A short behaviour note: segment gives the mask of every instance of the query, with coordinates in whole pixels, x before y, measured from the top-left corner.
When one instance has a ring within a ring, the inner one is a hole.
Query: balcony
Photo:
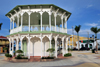
[[[40,25],[31,25],[30,28],[30,32],[42,31],[40,30],[44,31],[51,31],[63,33],[67,33],[67,29],[65,28],[57,27],[56,25],[56,29],[55,31],[55,26],[51,26],[51,30],[50,30],[50,26],[48,25],[42,25],[42,30]],[[15,28],[11,30],[10,29],[10,34],[12,34],[20,32],[29,32],[29,26],[28,25],[24,25],[24,26],[21,27],[21,26]]]

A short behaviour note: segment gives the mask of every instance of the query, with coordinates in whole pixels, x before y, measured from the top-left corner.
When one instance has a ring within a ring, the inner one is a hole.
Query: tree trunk
[[[79,34],[77,33],[78,45],[78,51],[80,49],[79,42]]]
[[[97,37],[97,33],[96,36],[96,48],[98,54],[98,48]]]

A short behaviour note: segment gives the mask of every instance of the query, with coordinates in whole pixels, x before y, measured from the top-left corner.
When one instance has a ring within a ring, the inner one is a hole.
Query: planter
[[[6,57],[5,55],[4,60],[9,60],[7,61],[11,60],[11,57]]]
[[[56,59],[41,59],[42,62],[50,61],[54,61]]]
[[[12,61],[17,62],[28,62],[28,59],[17,59],[13,58]]]

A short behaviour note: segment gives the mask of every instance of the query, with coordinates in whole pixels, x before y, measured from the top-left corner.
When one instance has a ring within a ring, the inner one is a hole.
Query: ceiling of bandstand
[[[31,13],[30,18],[30,25],[41,25],[41,18],[40,13],[34,12],[36,13]],[[42,15],[42,24],[45,25],[49,25],[49,14],[46,12],[45,11]],[[23,25],[28,25],[29,23],[29,17],[28,13],[25,12],[23,15]],[[61,21],[62,23],[61,18],[61,16],[57,15],[56,20],[56,25],[60,26],[58,25],[62,24]],[[55,25],[55,21],[54,14],[52,12],[51,19],[51,25]],[[21,16],[19,14],[19,25],[21,25]],[[15,21],[14,21],[17,25],[17,17],[15,17]],[[63,22],[66,22],[64,20],[63,18]]]

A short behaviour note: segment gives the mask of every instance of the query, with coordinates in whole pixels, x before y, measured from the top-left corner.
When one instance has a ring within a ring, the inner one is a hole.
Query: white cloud
[[[87,8],[94,6],[92,5],[88,5]]]
[[[100,15],[99,13],[98,15]]]
[[[99,20],[98,22],[100,22]]]
[[[95,23],[85,23],[85,25],[90,26],[97,26],[99,24]]]

